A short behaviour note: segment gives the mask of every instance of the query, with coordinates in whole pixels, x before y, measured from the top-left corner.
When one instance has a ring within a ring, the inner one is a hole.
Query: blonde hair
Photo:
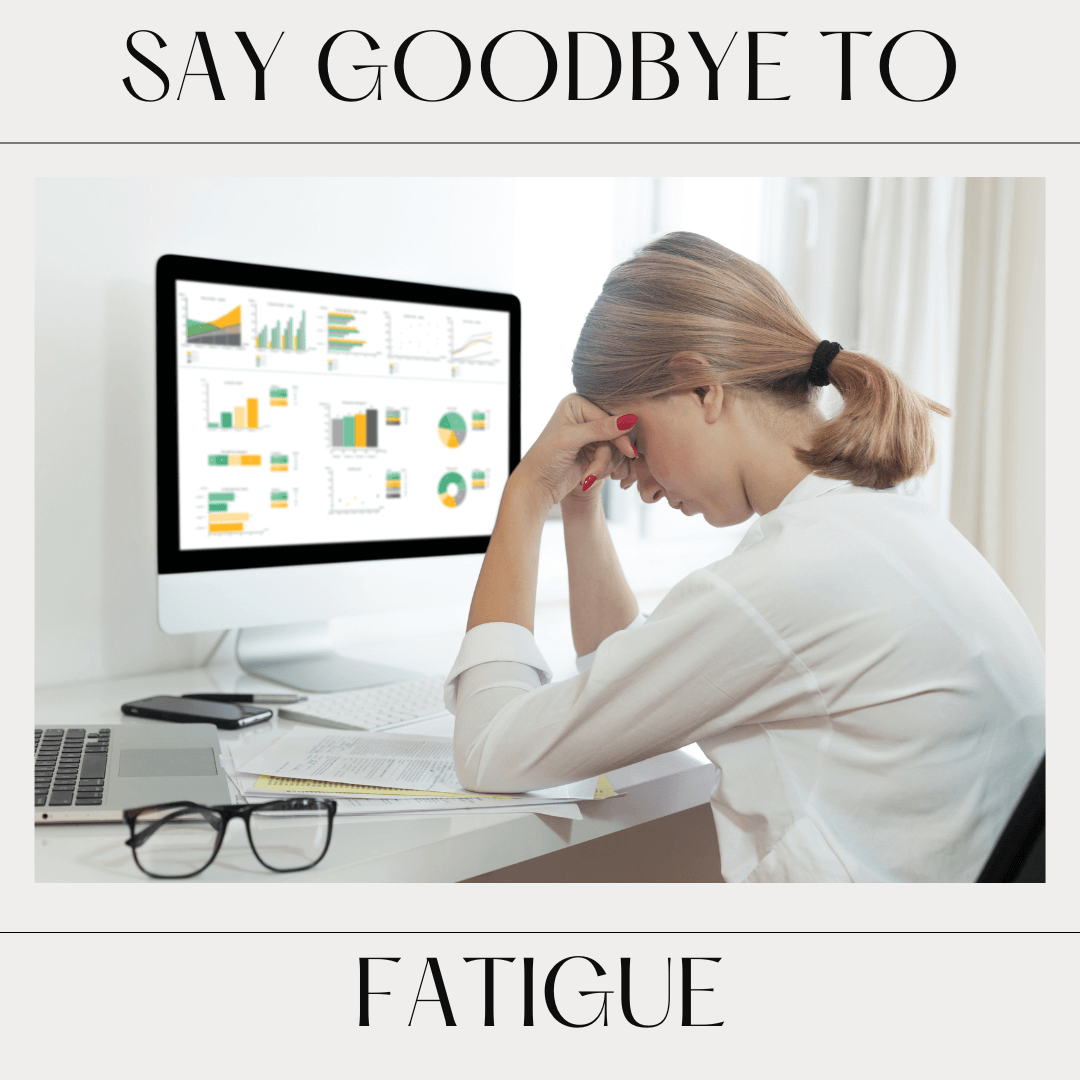
[[[677,231],[657,239],[611,271],[583,326],[573,357],[572,372],[576,391],[601,406],[695,389],[707,383],[746,389],[788,408],[813,406],[817,395],[807,376],[819,339],[777,280],[761,266],[698,234]],[[949,416],[950,410],[913,390],[887,366],[865,354],[842,349],[828,366],[827,375],[844,400],[840,413],[816,426],[809,447],[795,447],[796,456],[816,473],[868,487],[885,488],[926,472],[935,459],[931,412]],[[672,363],[680,353],[696,353],[708,359],[713,374],[703,373],[700,366]]]

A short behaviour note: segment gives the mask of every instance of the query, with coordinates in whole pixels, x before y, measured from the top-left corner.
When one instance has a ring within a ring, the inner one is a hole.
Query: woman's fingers
[[[632,459],[637,456],[631,438],[631,432],[638,420],[635,414],[624,414],[620,416],[604,416],[591,421],[567,426],[563,431],[563,437],[567,440],[570,447],[580,449],[591,443],[612,443],[627,457]]]
[[[607,442],[601,442],[596,447],[595,452],[585,468],[582,480],[583,490],[588,485],[611,474],[614,455],[611,444]],[[591,476],[594,480],[590,481]]]

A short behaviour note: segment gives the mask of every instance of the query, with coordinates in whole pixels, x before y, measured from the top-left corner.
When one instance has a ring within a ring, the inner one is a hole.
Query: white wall
[[[36,191],[36,676],[41,685],[174,668],[199,662],[212,645],[215,635],[165,636],[156,624],[154,392],[154,266],[159,255],[170,252],[514,292],[515,183],[506,179],[40,179]]]

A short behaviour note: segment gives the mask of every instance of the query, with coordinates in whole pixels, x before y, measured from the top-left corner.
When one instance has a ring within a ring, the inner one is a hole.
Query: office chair
[[[979,877],[977,882],[1045,882],[1045,755],[1015,809]]]

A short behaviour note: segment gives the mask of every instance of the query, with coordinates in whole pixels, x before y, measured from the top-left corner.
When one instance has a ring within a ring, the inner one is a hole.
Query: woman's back
[[[716,654],[720,687],[734,690],[743,674],[758,685],[736,708],[749,713],[743,722],[701,745],[723,771],[713,799],[726,879],[812,877],[868,879],[974,880],[1043,752],[1043,657],[1037,638],[1016,602],[982,557],[923,498],[895,489],[875,490],[810,475],[778,507],[755,523],[733,556],[701,572],[721,579],[747,606],[737,621],[761,619],[778,660],[788,657],[770,695],[761,682],[764,629],[742,636],[749,648],[732,650],[731,628],[720,615]],[[788,693],[775,693],[801,676],[812,680],[821,700],[816,715],[769,717]]]

